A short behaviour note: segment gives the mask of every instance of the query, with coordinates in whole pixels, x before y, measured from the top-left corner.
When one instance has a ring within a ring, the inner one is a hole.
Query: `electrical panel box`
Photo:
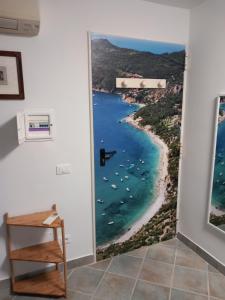
[[[50,111],[28,111],[20,113],[17,113],[17,124],[18,140],[19,144],[23,143],[25,141],[40,141],[53,140],[55,137],[55,119],[53,110],[48,110]]]

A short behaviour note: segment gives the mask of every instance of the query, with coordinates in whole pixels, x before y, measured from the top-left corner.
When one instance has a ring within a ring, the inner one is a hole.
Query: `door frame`
[[[87,33],[88,59],[88,72],[89,94],[89,112],[90,134],[90,149],[91,171],[91,195],[92,217],[92,238],[94,262],[96,262],[96,226],[96,214],[95,191],[95,171],[94,148],[94,135],[93,112],[94,114],[93,107],[92,78],[92,70],[91,47],[91,33],[97,33],[103,35],[109,35],[121,37],[125,37],[119,34],[115,34],[99,32],[94,32],[88,29]],[[181,122],[180,137],[180,154],[178,170],[178,178],[177,197],[176,220],[177,220],[176,227],[176,235],[180,230],[180,218],[181,190],[181,180],[182,166],[184,154],[183,145],[185,128],[184,124],[186,105],[187,92],[188,70],[190,66],[189,55],[189,50],[186,42],[184,43],[185,53],[185,66],[183,80],[183,85],[182,108]],[[172,41],[160,41],[166,43],[176,43]],[[138,39],[138,38],[128,36],[131,38]],[[141,38],[139,39],[149,40],[145,38]]]
[[[89,111],[90,133],[90,146],[91,174],[91,196],[92,218],[92,238],[94,262],[96,262],[96,213],[95,192],[95,169],[94,148],[94,136],[93,111],[93,103],[92,82],[92,70],[91,49],[91,35],[92,31],[88,31],[87,33],[88,49],[88,71],[89,93]]]

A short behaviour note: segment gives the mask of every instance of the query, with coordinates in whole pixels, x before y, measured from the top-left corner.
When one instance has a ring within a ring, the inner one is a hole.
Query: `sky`
[[[185,46],[183,45],[169,43],[159,42],[148,40],[137,39],[124,37],[120,37],[109,35],[105,35],[101,34],[91,33],[91,38],[94,39],[106,39],[114,45],[119,47],[124,48],[132,49],[140,51],[149,52],[156,54],[168,53],[177,52],[183,50],[185,50]]]

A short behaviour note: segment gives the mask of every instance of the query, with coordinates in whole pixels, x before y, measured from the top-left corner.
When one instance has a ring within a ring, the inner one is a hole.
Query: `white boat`
[[[108,181],[108,178],[104,177],[103,178],[104,181]]]
[[[107,214],[105,213],[100,214],[103,216],[104,216]]]
[[[123,167],[125,166],[122,164],[120,164],[121,169]]]
[[[114,224],[114,221],[110,221],[109,223],[108,221],[108,225],[110,225]]]
[[[133,197],[133,195],[130,195],[129,198],[132,199]]]
[[[130,190],[127,186],[126,191],[128,191],[129,193]]]
[[[146,181],[145,180],[144,176],[143,178],[141,178],[142,181]]]
[[[125,179],[128,179],[130,177],[128,176],[124,176]]]
[[[122,177],[120,180],[122,183],[124,181]]]
[[[113,184],[110,186],[114,189],[117,189],[117,186],[114,184]]]
[[[120,201],[121,204],[124,204],[124,201]]]
[[[102,204],[103,202],[104,204],[104,201],[100,199],[97,199],[97,202]]]
[[[116,174],[114,175],[119,176],[119,173],[117,172],[114,173]]]
[[[144,164],[145,163],[142,159],[141,163]]]

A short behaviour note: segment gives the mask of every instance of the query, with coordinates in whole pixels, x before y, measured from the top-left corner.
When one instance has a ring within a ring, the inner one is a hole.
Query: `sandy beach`
[[[156,135],[150,130],[150,126],[140,127],[138,123],[140,119],[134,120],[133,115],[130,115],[123,120],[130,124],[138,129],[146,132],[154,143],[160,148],[160,163],[159,171],[156,188],[156,197],[154,201],[144,215],[136,222],[132,226],[129,231],[124,234],[118,239],[113,242],[116,243],[121,243],[127,240],[140,230],[142,226],[146,224],[158,211],[164,202],[166,193],[166,186],[167,182],[165,180],[168,174],[168,148],[166,144]]]
[[[225,211],[220,210],[211,205],[210,209],[210,213],[214,214],[216,216],[221,216],[225,214]]]

